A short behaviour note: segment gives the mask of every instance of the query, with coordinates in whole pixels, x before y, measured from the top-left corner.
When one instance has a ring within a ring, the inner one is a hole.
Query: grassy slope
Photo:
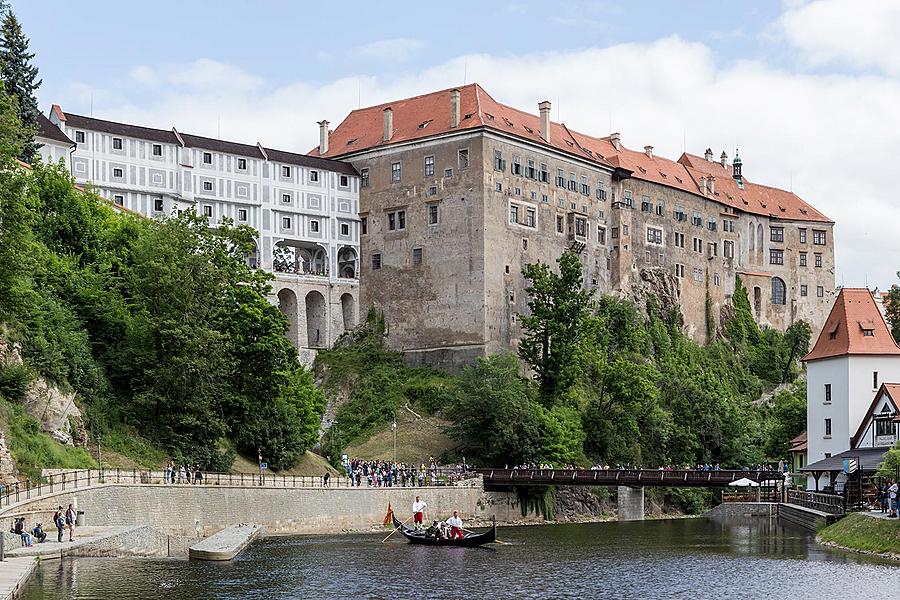
[[[874,518],[858,514],[851,514],[846,517],[820,531],[819,536],[821,540],[834,543],[852,549],[880,553],[900,553],[900,521]]]
[[[312,452],[307,451],[293,467],[286,470],[276,472],[281,475],[314,476],[321,476],[327,471],[333,475],[338,474],[336,470],[329,464],[325,458]],[[257,462],[237,454],[231,472],[236,473],[254,473],[258,472],[258,467]]]
[[[431,456],[437,458],[444,452],[453,448],[457,445],[444,431],[450,423],[437,417],[423,416],[420,420],[405,409],[397,412],[397,460],[404,462],[419,462]],[[377,428],[367,439],[353,443],[344,450],[347,454],[353,457],[377,460],[391,460],[393,456],[393,441],[390,423]]]

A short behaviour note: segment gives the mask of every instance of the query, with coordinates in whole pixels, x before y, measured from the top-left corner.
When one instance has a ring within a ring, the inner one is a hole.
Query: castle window
[[[424,176],[428,177],[434,175],[434,156],[433,155],[429,156],[424,156]]]
[[[122,195],[115,195],[114,198],[114,204],[120,206],[124,206],[124,196]]]
[[[368,221],[367,216],[364,216],[360,218],[360,231],[361,235],[367,235],[367,227]]]
[[[596,196],[598,200],[605,201],[607,197],[607,192],[606,188],[601,185],[603,184],[598,184],[596,191]]]
[[[339,182],[339,187],[345,187],[343,188],[349,187],[349,177],[346,175],[340,175]]]
[[[446,168],[444,171],[444,178],[448,178],[452,177],[452,176],[453,171],[452,168]]]
[[[606,228],[602,226],[598,226],[597,240],[600,245],[606,245]]]
[[[154,201],[154,211],[157,212],[163,212],[164,208],[163,198],[155,198]]]
[[[311,220],[310,223],[310,232],[314,233],[318,233],[320,229],[320,224],[318,220]]]
[[[291,229],[291,225],[292,225],[290,217],[283,217],[282,220],[282,229],[286,229],[287,230]]]
[[[415,267],[421,266],[423,259],[423,250],[420,246],[419,248],[412,248],[412,266]]]
[[[772,294],[771,301],[773,305],[786,305],[786,287],[784,281],[777,277],[772,277]]]
[[[541,163],[540,166],[539,180],[543,183],[549,183],[549,169],[547,163]]]
[[[777,265],[784,265],[784,251],[780,250],[770,249],[770,264]]]
[[[537,173],[534,160],[530,159],[527,162],[526,172],[525,173],[526,177],[533,180],[537,178]]]
[[[822,267],[822,254],[820,253],[815,253],[814,256],[814,261],[815,267],[820,268]]]
[[[832,391],[831,384],[829,383],[824,385],[824,389],[825,397],[824,402],[827,403],[831,403],[832,399]]]
[[[458,152],[458,168],[464,169],[469,167],[469,149],[459,149]]]
[[[153,144],[152,147],[152,155],[155,156],[162,156],[162,146],[159,144]],[[240,159],[239,162],[240,164]]]
[[[512,175],[522,175],[522,168],[521,161],[520,157],[514,155],[512,159]]]
[[[808,294],[808,286],[805,284],[801,284],[800,287],[800,296],[805,298]]]
[[[784,242],[784,227],[770,227],[770,241],[775,242]]]
[[[660,228],[647,227],[647,243],[661,245],[663,238],[663,232]]]
[[[75,134],[75,139],[76,143],[84,143],[85,141],[85,132],[81,131],[76,131]]]
[[[519,221],[519,208],[515,205],[511,205],[509,215],[509,222],[516,225]]]
[[[826,418],[824,419],[825,437],[831,437],[832,431],[832,422],[831,418]]]
[[[316,170],[311,170],[309,174],[309,178],[310,182],[315,183],[319,182],[319,172]]]
[[[123,148],[123,142],[122,138],[121,138],[116,137],[112,138],[112,146],[114,150],[122,150]]]
[[[202,156],[202,160],[203,164],[212,164],[212,154],[208,152],[204,152]]]
[[[799,231],[799,242],[805,244],[807,241],[807,229],[805,228],[800,228]]]
[[[239,209],[238,212],[238,221],[245,222],[246,222],[248,218],[248,214],[247,209]]]
[[[644,212],[649,213],[653,212],[653,207],[651,202],[649,196],[643,196],[641,204],[641,211]]]
[[[290,194],[282,194],[282,202],[285,203],[289,203],[291,202],[291,198]],[[204,184],[208,183],[210,182],[204,182],[206,183]]]
[[[247,168],[247,163],[246,159],[242,158],[238,158],[237,161],[237,169],[240,170],[246,170]]]
[[[123,176],[123,169],[119,168],[114,168],[113,171],[113,177],[118,178],[122,178]]]
[[[391,165],[391,182],[399,182],[401,179],[401,162],[393,162]]]
[[[813,245],[826,245],[826,231],[822,230],[813,230]]]
[[[799,255],[799,266],[804,267],[808,266],[807,265],[807,252],[800,252]]]
[[[822,286],[817,286],[817,297],[824,297],[824,287]]]
[[[499,150],[494,150],[494,169],[501,172],[505,171],[506,167],[506,161],[502,157],[502,152]]]
[[[369,168],[364,168],[360,170],[361,182],[361,187],[369,187]]]
[[[283,165],[281,168],[281,173],[282,177],[289,178],[291,177],[291,168],[292,167]]]
[[[557,169],[556,184],[557,187],[565,187],[565,178],[564,171],[561,167]]]
[[[372,255],[372,270],[380,270],[382,265],[381,257],[381,253],[376,253]]]
[[[213,215],[213,207],[210,205],[204,205],[203,208],[203,212],[205,217],[212,217]]]

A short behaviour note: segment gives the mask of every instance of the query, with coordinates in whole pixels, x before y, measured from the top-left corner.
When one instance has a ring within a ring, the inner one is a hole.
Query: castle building
[[[749,181],[740,157],[683,154],[677,161],[661,157],[648,145],[641,151],[626,149],[618,133],[596,138],[550,120],[551,102],[540,102],[536,115],[499,103],[476,83],[352,111],[333,132],[321,121],[320,144],[309,155],[347,160],[360,172],[361,306],[377,305],[385,311],[391,346],[404,351],[410,363],[455,368],[479,356],[515,347],[522,333],[518,316],[527,310],[526,282],[520,273],[526,264],[538,261],[553,264],[567,248],[581,256],[585,286],[638,298],[652,292],[678,299],[688,333],[700,341],[707,339],[708,316],[716,326],[727,313],[738,277],[747,289],[758,322],[781,329],[802,318],[819,328],[834,296],[833,222],[793,193]]]
[[[900,395],[900,351],[877,305],[872,292],[864,288],[843,288],[839,293],[812,349],[803,359],[807,368],[807,435],[808,465],[801,470],[813,473],[814,477],[807,480],[809,489],[820,489],[838,483],[837,477],[842,470],[841,460],[847,457],[859,457],[864,463],[862,467],[874,470],[886,450],[896,441],[897,431],[894,419]]]
[[[68,113],[55,104],[47,117],[40,117],[37,139],[43,161],[64,162],[78,184],[88,184],[112,204],[148,217],[160,217],[193,208],[214,226],[225,217],[258,230],[257,250],[250,264],[275,273],[271,298],[290,319],[289,339],[299,348],[302,361],[310,363],[317,349],[329,347],[340,334],[357,324],[359,308],[359,174],[350,163],[268,148],[199,136],[178,131],[142,127]]]

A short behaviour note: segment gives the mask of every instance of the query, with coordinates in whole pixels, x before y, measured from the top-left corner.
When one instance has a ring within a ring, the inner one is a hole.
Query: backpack
[[[57,528],[60,529],[64,528],[65,524],[65,521],[61,513],[57,512],[54,518],[54,521]]]

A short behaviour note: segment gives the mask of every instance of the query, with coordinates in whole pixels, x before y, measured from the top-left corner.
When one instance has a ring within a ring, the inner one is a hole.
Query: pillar
[[[618,486],[617,492],[618,518],[619,521],[625,521],[644,520],[644,487],[639,487],[635,488],[627,486]]]

